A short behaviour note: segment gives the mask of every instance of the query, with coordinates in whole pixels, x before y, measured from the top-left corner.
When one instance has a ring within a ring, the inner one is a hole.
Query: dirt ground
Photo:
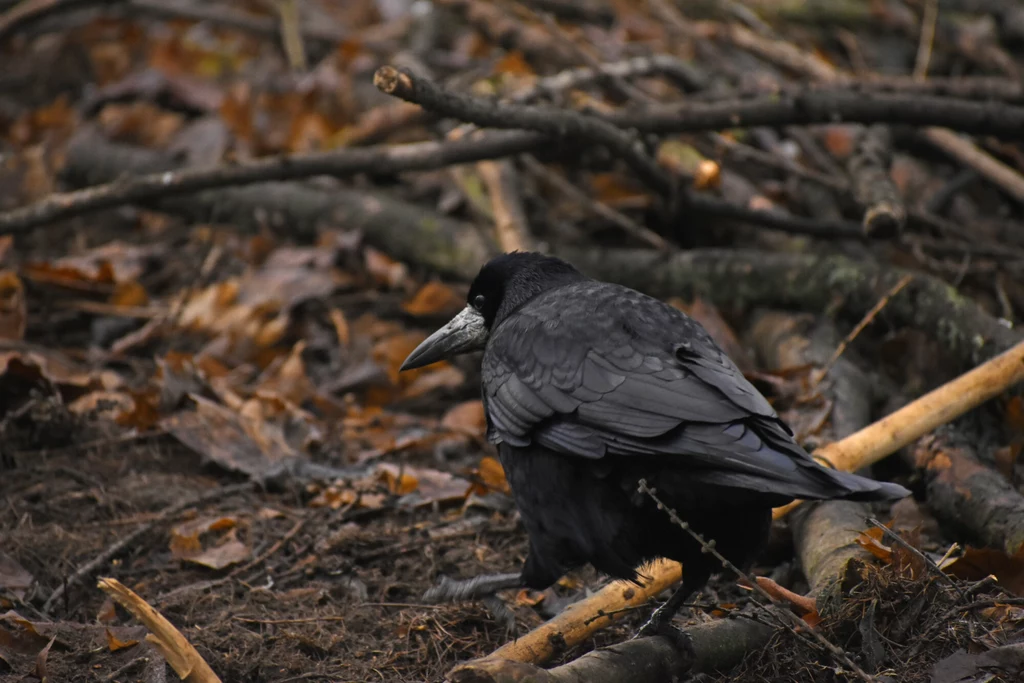
[[[911,125],[781,124],[723,133],[733,120],[644,139],[658,165],[713,204],[711,217],[668,215],[663,199],[600,144],[537,146],[499,165],[435,163],[416,173],[387,166],[389,144],[454,140],[442,117],[388,97],[372,85],[377,67],[409,61],[459,93],[505,93],[564,109],[620,112],[694,97],[698,104],[856,76],[865,90],[914,66],[927,7],[942,6],[929,63],[937,97],[966,91],[957,107],[985,103],[998,134],[1019,111],[1022,37],[1014,7],[998,2],[1005,23],[988,24],[975,7],[946,12],[944,2],[851,3],[848,15],[747,2],[777,27],[769,31],[739,3],[693,3],[694,19],[674,28],[657,12],[666,3],[446,2],[438,25],[372,1],[302,3],[302,55],[287,38],[296,25],[261,2],[0,3],[0,681],[159,682],[175,677],[138,622],[96,586],[101,577],[115,578],[168,618],[224,681],[440,681],[453,666],[487,654],[598,591],[607,580],[588,568],[545,591],[506,591],[501,597],[516,619],[512,631],[481,602],[427,605],[421,596],[440,579],[519,570],[528,544],[485,430],[476,357],[399,374],[400,363],[423,338],[464,306],[467,284],[519,203],[525,243],[592,254],[674,248],[715,258],[754,253],[712,286],[690,282],[662,295],[704,323],[810,447],[839,439],[1020,339],[1013,323],[1024,314],[1021,145],[977,129],[975,118],[955,122],[976,144],[971,164],[936,148]],[[808,608],[808,583],[788,521],[780,522],[754,573],[793,593],[782,600],[800,624],[784,623],[751,588],[725,573],[679,616],[679,626],[752,618],[772,625],[772,639],[729,670],[695,673],[701,683],[826,683],[862,680],[842,659],[893,683],[986,683],[1024,678],[1024,541],[1013,534],[1024,527],[1024,401],[1008,393],[952,428],[967,444],[911,445],[870,472],[913,488],[914,498],[875,513],[904,539],[886,539],[865,521],[832,532],[852,537],[864,564]],[[340,151],[376,156],[360,173],[277,175],[264,184],[93,205],[74,189],[97,185],[109,192],[147,174],[211,167],[227,172],[285,153],[306,164],[311,154]],[[851,188],[865,128],[884,146],[874,179],[897,196],[905,227],[864,234],[864,199]],[[649,603],[543,664],[553,668],[630,637],[654,607]],[[811,293],[796,269],[806,256],[840,264]],[[672,56],[672,68],[619,76],[622,59]],[[798,361],[765,343],[766,331],[793,336]],[[570,87],[579,67],[618,64]],[[978,170],[978,153],[1000,160],[1009,173]],[[912,295],[891,286],[903,269],[913,269]],[[757,268],[784,261],[795,268],[769,280]],[[814,373],[828,366],[836,383],[820,393]],[[824,342],[803,329],[808,320],[832,332]],[[978,491],[1000,492],[993,516]],[[824,355],[798,356],[817,343]]]

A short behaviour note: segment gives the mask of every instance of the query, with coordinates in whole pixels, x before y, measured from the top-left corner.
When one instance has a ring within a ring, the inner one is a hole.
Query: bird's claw
[[[673,617],[661,618],[656,612],[648,622],[641,627],[632,638],[633,640],[646,637],[659,636],[666,638],[682,651],[692,650],[692,640],[689,634],[685,631],[676,627],[671,622]]]
[[[461,580],[457,580],[442,576],[439,582],[434,586],[426,591],[423,596],[424,601],[433,603],[448,602],[457,602],[484,598],[504,589],[519,587],[521,583],[520,575],[516,573],[505,574],[483,575]]]

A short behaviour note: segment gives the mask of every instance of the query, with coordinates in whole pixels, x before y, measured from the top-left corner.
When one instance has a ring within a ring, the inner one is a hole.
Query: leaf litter
[[[0,674],[74,681],[101,678],[154,653],[138,627],[86,581],[44,616],[37,608],[82,566],[100,556],[103,575],[118,576],[170,619],[227,680],[317,677],[346,680],[436,680],[455,662],[490,652],[507,637],[481,605],[421,606],[420,597],[438,574],[465,576],[517,568],[527,551],[500,464],[485,441],[486,422],[470,365],[444,363],[403,374],[397,368],[430,328],[464,306],[464,291],[366,244],[344,224],[323,230],[314,244],[299,246],[265,228],[251,235],[226,224],[186,224],[149,208],[108,212],[59,233],[3,238],[0,259],[0,397],[3,405],[0,493],[9,504],[0,526]],[[118,144],[165,150],[208,162],[325,149],[378,137],[419,139],[414,116],[387,117],[378,92],[360,87],[380,61],[381,45],[404,34],[380,16],[384,3],[308,3],[320,22],[358,34],[330,49],[310,74],[290,74],[274,40],[202,21],[100,16],[59,35],[33,37],[9,46],[22,57],[70,49],[88,68],[89,87],[51,91],[42,76],[34,101],[0,103],[1,207],[17,206],[57,190],[69,139],[88,122]],[[811,610],[798,584],[774,587],[814,626],[879,668],[914,672],[901,680],[973,681],[1020,660],[1005,644],[1024,629],[1024,559],[972,546],[947,558],[942,568],[968,585],[996,577],[970,610],[912,554],[871,527],[858,542],[882,564],[851,576],[838,609]],[[828,421],[828,407],[809,395],[810,367],[761,375],[722,312],[700,299],[674,302],[702,322],[806,437]],[[506,93],[537,82],[537,64],[521,50],[504,51],[467,29],[441,61],[492,59],[493,76],[478,80],[479,89]],[[827,661],[781,634],[777,644],[721,680],[837,680]],[[586,570],[545,592],[521,591],[509,596],[520,630],[532,627],[597,583]],[[651,206],[650,195],[623,173],[584,172],[586,190],[613,210],[641,213]],[[700,190],[721,190],[728,178],[706,150],[680,139],[658,149],[664,163],[695,173]],[[120,554],[107,558],[104,552],[178,502],[238,479],[266,488],[212,498],[163,521]],[[1021,412],[1019,397],[1006,409],[1009,437],[995,458],[1005,475],[1020,470]],[[607,50],[624,51],[626,39],[660,40],[665,27],[625,8],[626,31],[608,37]],[[701,618],[723,618],[748,596],[728,580],[713,585],[719,607]],[[453,207],[470,202],[445,174],[407,182],[410,196],[440,182]],[[645,615],[637,614],[561,658],[623,639]],[[916,518],[927,531],[904,534],[910,544],[937,545],[941,530],[925,509]],[[841,127],[827,127],[824,144],[837,159],[851,153],[851,134]],[[893,167],[896,181],[910,188],[917,169],[907,163]],[[752,195],[750,205],[776,206],[784,191]],[[910,654],[890,646],[928,636],[930,645]],[[581,209],[558,201],[552,212],[577,220]],[[579,90],[571,97],[601,109],[608,102]],[[413,126],[381,133],[392,117]],[[270,18],[252,3],[240,3],[254,17]]]

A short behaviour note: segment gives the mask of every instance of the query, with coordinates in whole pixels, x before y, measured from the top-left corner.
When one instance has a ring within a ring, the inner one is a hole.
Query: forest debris
[[[914,463],[925,479],[928,507],[939,520],[966,534],[972,539],[984,545],[1001,550],[1010,556],[1015,556],[1024,550],[1024,497],[1000,474],[986,467],[978,460],[971,443],[948,427],[922,439],[913,448]]]
[[[207,460],[229,471],[245,474],[255,481],[263,481],[277,474],[285,460],[298,458],[299,455],[285,439],[281,431],[268,423],[251,419],[201,396],[191,395],[195,405],[195,411],[181,411],[163,419],[160,424],[166,431]]]
[[[135,593],[113,578],[103,578],[99,580],[98,587],[110,596],[146,626],[151,632],[146,638],[163,656],[182,680],[188,683],[220,683],[220,680],[202,657],[180,632],[164,617]]]
[[[837,256],[777,253],[738,249],[697,249],[664,255],[641,250],[555,248],[555,255],[568,260],[588,275],[628,286],[656,297],[667,298],[683,293],[700,296],[723,308],[781,307],[821,312],[841,302],[839,312],[860,318],[904,277],[911,273],[914,279],[886,305],[886,314],[892,325],[914,327],[928,334],[959,360],[964,367],[975,366],[1014,346],[1021,338],[1020,333],[1008,328],[972,301],[936,278],[887,266],[882,267]]]
[[[18,600],[22,600],[35,581],[34,577],[26,570],[11,556],[0,549],[0,604],[4,604],[1,599],[4,594],[12,596]]]
[[[0,339],[17,341],[24,337],[27,320],[27,312],[24,286],[16,273],[10,270],[2,270],[0,274]]]
[[[891,135],[887,126],[874,125],[862,128],[858,131],[854,152],[846,162],[854,198],[864,208],[863,223],[866,232],[890,236],[900,233],[906,221],[906,209],[898,190],[888,174],[892,156]]]
[[[236,537],[237,519],[230,517],[210,517],[191,520],[171,528],[170,550],[175,558],[217,570],[245,561],[251,554],[251,549]],[[204,545],[201,537],[219,532],[224,532],[210,544]]]
[[[518,186],[518,177],[512,164],[507,160],[478,162],[477,168],[487,188],[494,216],[496,237],[499,247],[503,252],[522,251],[532,251],[532,242]]]
[[[1009,592],[1019,597],[1024,597],[1024,549],[1020,550],[1014,555],[1008,555],[1002,549],[968,547],[961,556],[950,561],[941,568],[949,574],[968,581],[980,581],[990,576],[995,576],[999,584]]]
[[[771,634],[770,626],[742,618],[722,619],[690,628],[679,645],[661,637],[646,637],[599,649],[561,666],[546,670],[525,662],[500,658],[501,650],[486,658],[461,665],[448,673],[448,679],[454,683],[511,683],[522,682],[555,683],[583,681],[590,683],[619,683],[626,680],[637,683],[673,680],[691,670],[726,669],[735,664],[751,649],[764,646]]]
[[[1008,676],[1005,680],[1020,680],[1024,675],[1024,645],[1012,643],[980,653],[969,653],[962,649],[935,663],[931,670],[931,683],[967,683],[971,681],[995,680],[994,672],[998,671]]]
[[[464,297],[459,296],[450,286],[436,280],[430,280],[422,285],[411,299],[403,302],[402,309],[407,313],[414,316],[427,316],[450,317],[459,311],[465,304]]]

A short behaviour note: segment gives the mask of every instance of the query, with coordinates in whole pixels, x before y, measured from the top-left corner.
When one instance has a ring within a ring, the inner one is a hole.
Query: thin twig
[[[533,155],[527,154],[521,156],[522,162],[530,172],[536,175],[543,181],[569,197],[574,202],[598,216],[605,219],[621,228],[624,232],[657,249],[666,249],[669,245],[660,235],[633,220],[621,212],[596,199],[592,198],[582,190],[559,174],[549,169],[537,160]]]
[[[959,594],[962,599],[966,599],[966,595],[953,579],[941,569],[938,565],[919,550],[908,543],[898,534],[874,517],[867,517],[866,521],[881,530],[884,536],[903,547],[909,552],[924,562],[926,566],[947,583]]]
[[[815,389],[825,378],[848,347],[859,335],[877,316],[888,303],[913,280],[913,275],[907,274],[902,278],[880,298],[878,302],[871,308],[851,331],[840,343],[833,354],[818,374],[809,392],[813,394]]]
[[[938,7],[938,0],[926,0],[922,16],[919,44],[913,74],[915,80],[922,81],[927,78],[927,73],[932,53],[939,8]]]
[[[714,540],[708,541],[691,528],[689,524],[680,518],[674,509],[667,506],[656,496],[656,490],[648,487],[646,479],[640,479],[637,490],[648,495],[655,503],[659,509],[667,514],[674,523],[685,531],[701,545],[702,551],[715,557],[722,565],[751,586],[753,590],[770,603],[777,606],[781,606],[780,602],[762,588],[760,584],[717,551]],[[844,650],[829,641],[815,629],[807,629],[807,624],[786,607],[775,612],[791,623],[784,625],[797,637],[807,643],[811,638],[851,671],[867,683],[874,683],[875,678],[863,671],[849,656]],[[811,635],[809,639],[805,634]]]
[[[112,559],[127,549],[133,543],[151,531],[156,524],[191,507],[249,490],[255,485],[250,482],[232,486],[216,488],[198,495],[188,500],[177,503],[166,508],[151,522],[142,525],[129,534],[108,547],[96,557],[80,567],[58,587],[53,592],[43,605],[41,612],[50,613],[55,603],[62,598],[66,591],[89,577]]]

